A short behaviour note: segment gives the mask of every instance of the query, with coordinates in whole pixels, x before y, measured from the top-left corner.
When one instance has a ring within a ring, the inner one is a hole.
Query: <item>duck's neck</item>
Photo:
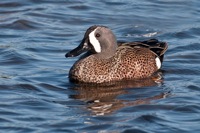
[[[111,45],[106,45],[109,46],[113,46],[111,47],[105,47],[107,48],[102,47],[102,52],[98,53],[94,55],[96,58],[104,59],[108,59],[114,56],[116,52],[118,46],[117,45],[117,41],[116,43]]]

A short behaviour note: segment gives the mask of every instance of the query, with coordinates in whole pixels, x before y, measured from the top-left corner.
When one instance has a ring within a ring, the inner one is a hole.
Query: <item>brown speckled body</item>
[[[93,55],[90,55],[90,56],[80,60],[76,62],[70,71],[70,79],[73,80],[81,82],[94,83],[100,83],[114,81],[118,81],[124,79],[136,79],[143,78],[151,76],[154,72],[158,70],[156,66],[155,57],[156,57],[154,53],[152,52],[147,48],[141,48],[126,46],[119,46],[114,56],[108,59],[101,59],[97,58]]]

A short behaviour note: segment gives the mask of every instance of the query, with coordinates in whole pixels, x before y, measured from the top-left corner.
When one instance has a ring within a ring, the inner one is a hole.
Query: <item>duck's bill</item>
[[[79,46],[72,50],[67,53],[66,53],[65,57],[67,58],[70,57],[74,57],[79,55],[89,50],[88,44],[86,43],[81,43]]]

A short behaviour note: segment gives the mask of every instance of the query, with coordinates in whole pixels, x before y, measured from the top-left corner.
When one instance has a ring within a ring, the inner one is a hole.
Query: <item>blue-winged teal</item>
[[[140,79],[149,77],[161,68],[162,63],[164,55],[167,49],[167,43],[163,42],[159,42],[159,41],[155,39],[147,40],[149,41],[135,42],[121,43],[117,42],[116,38],[112,31],[108,27],[102,26],[96,26],[96,25],[89,28],[86,32],[79,46],[66,54],[65,57],[72,57],[77,56],[84,52],[88,51],[86,56],[79,59],[71,68],[69,73],[69,77],[70,81],[74,81],[88,83],[102,83],[114,81],[119,81],[125,79]]]

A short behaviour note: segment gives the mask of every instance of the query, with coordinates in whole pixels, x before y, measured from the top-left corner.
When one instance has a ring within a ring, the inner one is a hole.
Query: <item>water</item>
[[[199,57],[200,51],[200,4],[199,0],[170,0],[166,1],[162,0],[127,0],[123,1],[117,0],[108,1],[104,0],[89,1],[75,0],[25,0],[1,0],[0,3],[0,101],[0,132],[19,133],[35,132],[40,133],[49,132],[97,132],[101,133],[122,132],[155,133],[153,132],[166,133],[172,132],[191,133],[199,132],[200,114],[200,61]],[[151,81],[137,81],[108,87],[82,86],[78,86],[68,81],[68,73],[70,68],[77,58],[71,58],[67,59],[64,57],[65,53],[78,45],[86,29],[95,24],[105,25],[111,28],[119,40],[134,41],[156,38],[160,40],[168,42],[169,48],[166,54],[161,74],[163,79],[160,83],[156,84]]]

